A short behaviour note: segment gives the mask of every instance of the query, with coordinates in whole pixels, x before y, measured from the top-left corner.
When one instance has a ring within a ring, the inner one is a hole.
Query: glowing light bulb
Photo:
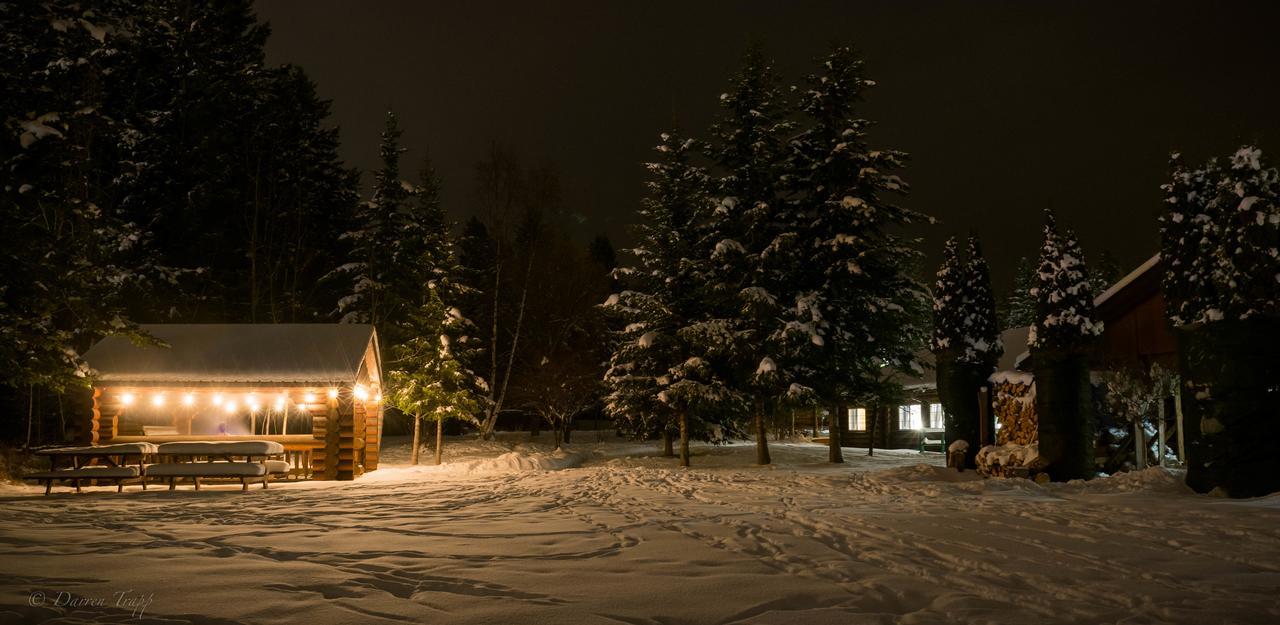
[[[380,403],[382,400],[382,395],[379,391],[374,397],[374,400],[372,400],[376,403]]]
[[[187,393],[183,396],[182,403],[186,406],[190,406],[194,405],[195,401],[195,396],[191,393]]]
[[[251,412],[256,412],[260,408],[260,404],[259,404],[255,395],[251,393],[245,396],[244,402]]]
[[[136,398],[132,393],[123,393],[120,398],[123,405],[128,406],[133,404]]]
[[[300,403],[296,405],[296,409],[300,412],[305,412],[307,407],[306,404]]]
[[[278,412],[284,411],[286,404],[286,400],[282,397],[275,399],[274,405],[274,409]]]
[[[353,393],[356,399],[363,401],[368,398],[368,393],[366,389],[362,386],[357,385],[355,388]]]
[[[329,399],[336,399],[338,396],[338,388],[330,388],[327,393]]]
[[[223,395],[219,393],[212,395],[211,404],[215,406],[219,406],[223,404],[224,400]]]
[[[304,403],[310,404],[311,403],[315,403],[316,399],[316,395],[309,392],[304,395]]]
[[[224,410],[228,413],[232,413],[236,412],[236,404],[234,400],[224,402],[223,404]]]
[[[165,403],[165,397],[163,393],[158,393],[153,395],[152,400],[152,405],[158,407],[162,407]]]

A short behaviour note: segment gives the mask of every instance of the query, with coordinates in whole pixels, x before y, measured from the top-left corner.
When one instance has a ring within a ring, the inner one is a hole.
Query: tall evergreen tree
[[[1037,278],[1037,264],[1032,260],[1026,257],[1020,257],[1015,266],[1014,282],[1011,290],[1004,301],[1004,312],[1002,329],[1029,327],[1035,322],[1035,299],[1031,294],[1032,289],[1036,287]]]
[[[633,434],[643,436],[680,430],[680,465],[689,466],[689,440],[701,426],[700,420],[715,412],[717,407],[740,399],[728,380],[732,339],[723,322],[708,317],[706,236],[701,232],[713,206],[708,190],[711,181],[705,171],[690,162],[695,143],[673,133],[663,133],[656,161],[647,165],[651,178],[636,228],[637,246],[631,250],[636,265],[622,269],[622,290],[608,298],[603,308],[625,325],[617,336],[606,374],[606,412],[622,420]]]
[[[431,279],[434,268],[427,250],[427,233],[423,221],[415,209],[423,206],[415,201],[421,190],[401,179],[400,156],[405,151],[399,144],[401,134],[395,114],[387,112],[380,150],[381,167],[376,173],[371,197],[355,211],[352,230],[343,235],[352,245],[353,259],[339,268],[337,274],[350,280],[349,292],[337,302],[342,322],[371,324],[376,327],[385,345],[394,347],[409,337],[397,323],[407,317],[421,302],[421,286]],[[437,205],[433,198],[428,198],[427,206]]]
[[[711,217],[709,236],[713,239],[711,287],[718,329],[731,332],[737,359],[737,376],[743,386],[751,389],[753,427],[757,445],[757,464],[770,464],[765,417],[777,399],[794,389],[796,359],[788,358],[790,348],[778,306],[790,300],[788,275],[793,267],[785,254],[769,254],[779,236],[794,237],[794,230],[786,226],[787,215],[782,198],[781,177],[784,172],[786,136],[794,127],[779,79],[759,44],[747,51],[739,72],[732,77],[730,90],[720,96],[722,116],[712,129],[714,144],[712,156],[722,175],[714,184],[719,206]]]
[[[908,190],[898,174],[906,155],[896,150],[871,149],[866,133],[872,122],[858,117],[856,107],[866,89],[876,84],[864,76],[864,63],[853,48],[838,46],[820,61],[820,72],[809,77],[800,106],[808,126],[791,141],[784,185],[791,199],[778,223],[784,224],[765,249],[766,267],[788,257],[793,264],[775,275],[788,286],[779,289],[785,342],[791,349],[793,379],[804,389],[812,389],[831,403],[875,401],[885,393],[884,371],[918,371],[915,354],[926,339],[928,291],[914,277],[921,257],[913,242],[897,234],[904,225],[928,221],[927,217],[894,204],[891,198]],[[839,461],[840,410],[833,429],[831,460]]]
[[[1166,269],[1162,288],[1169,320],[1177,327],[1187,440],[1187,483],[1199,492],[1218,491],[1234,497],[1258,496],[1280,490],[1280,461],[1272,443],[1280,437],[1280,422],[1274,414],[1280,370],[1273,355],[1280,344],[1280,175],[1254,146],[1241,146],[1224,164],[1213,158],[1200,167],[1188,167],[1175,153],[1169,182],[1162,187],[1166,193],[1166,211],[1161,217],[1161,256]]]
[[[1031,293],[1036,299],[1037,316],[1028,337],[1036,380],[1036,403],[1039,426],[1039,454],[1053,480],[1065,480],[1089,477],[1093,472],[1093,404],[1087,357],[1087,351],[1104,327],[1094,317],[1092,291],[1082,252],[1073,232],[1059,233],[1052,212],[1046,210],[1046,222],[1038,269],[1038,283]]]
[[[5,3],[0,8],[0,99],[4,112],[0,159],[6,173],[0,198],[2,251],[0,257],[0,385],[32,393],[36,386],[57,391],[85,384],[88,370],[77,355],[103,335],[133,332],[125,293],[166,276],[149,251],[147,232],[124,212],[111,178],[118,175],[119,147],[137,132],[127,114],[114,108],[109,87],[116,72],[124,72],[130,60],[131,42],[123,35],[132,7],[124,3],[96,12],[74,3]]]
[[[979,388],[985,385],[1003,351],[997,326],[994,299],[991,291],[989,271],[976,236],[969,236],[963,260],[959,255],[955,239],[948,240],[934,295],[934,333],[931,345],[935,358],[938,390],[945,413],[946,441],[965,440],[968,444],[965,463],[972,465],[981,442],[982,425],[976,399]],[[994,424],[989,422],[987,426],[989,432]]]

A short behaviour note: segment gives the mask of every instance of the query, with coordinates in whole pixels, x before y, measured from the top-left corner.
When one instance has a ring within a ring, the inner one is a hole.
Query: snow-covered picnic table
[[[81,492],[81,480],[100,480],[114,482],[120,492],[126,482],[142,482],[145,490],[145,483],[142,479],[145,461],[157,453],[157,445],[144,442],[94,446],[62,447],[41,450],[36,453],[50,458],[50,471],[26,475],[25,479],[36,481],[46,487],[45,494],[49,493],[54,482],[72,482],[77,492]],[[93,465],[96,460],[106,464]]]
[[[49,494],[54,482],[71,482],[79,493],[83,481],[107,481],[115,484],[119,493],[126,483],[140,483],[145,491],[147,478],[167,479],[170,489],[174,489],[179,480],[190,478],[198,491],[201,478],[225,478],[238,479],[245,490],[250,482],[261,482],[266,489],[270,477],[289,474],[289,462],[279,459],[286,451],[278,441],[243,441],[187,441],[162,443],[134,442],[95,446],[65,447],[42,450],[38,454],[50,457],[51,470],[27,475],[25,479],[35,481],[45,486],[45,494]]]

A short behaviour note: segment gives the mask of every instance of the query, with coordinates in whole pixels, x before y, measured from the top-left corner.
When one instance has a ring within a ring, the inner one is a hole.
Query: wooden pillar
[[[1184,439],[1183,418],[1183,414],[1181,398],[1181,386],[1174,394],[1174,401],[1176,420],[1175,424],[1178,443],[1178,460],[1185,466],[1187,462]]]
[[[978,412],[980,423],[978,448],[988,445],[993,444],[991,410],[990,387],[985,385],[979,388],[978,396],[979,408]],[[977,450],[972,450],[975,455]]]
[[[95,388],[90,426],[91,436],[90,442],[96,445],[107,444],[118,435],[119,417],[122,407],[118,393],[105,393],[100,389]]]
[[[382,427],[383,407],[380,401],[367,407],[365,422],[364,448],[365,452],[364,459],[364,469],[369,472],[377,469],[380,457],[380,443]]]
[[[337,479],[337,475],[339,451],[339,430],[338,426],[339,412],[338,398],[328,398],[324,415],[318,415],[312,412],[313,424],[313,436],[323,441],[323,446],[314,450],[312,454],[312,479],[329,480]]]

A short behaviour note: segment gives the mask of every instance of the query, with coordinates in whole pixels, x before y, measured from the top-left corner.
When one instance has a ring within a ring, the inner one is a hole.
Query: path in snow
[[[293,483],[245,493],[230,489],[33,496],[35,489],[7,490],[0,516],[0,622],[65,618],[65,622],[265,623],[953,623],[1274,623],[1280,621],[1280,497],[1240,502],[1191,495],[1169,474],[1156,470],[1081,484],[1040,486],[1022,480],[980,480],[938,469],[939,456],[896,451],[870,459],[850,449],[846,466],[825,465],[825,447],[802,444],[774,444],[775,468],[753,467],[751,445],[699,449],[693,470],[679,470],[673,460],[644,455],[651,447],[599,443],[559,454],[500,444],[456,445],[445,467],[388,468],[351,483]],[[123,591],[155,594],[141,621],[124,607],[31,607],[31,592],[43,592],[50,603],[60,591],[91,599]]]

